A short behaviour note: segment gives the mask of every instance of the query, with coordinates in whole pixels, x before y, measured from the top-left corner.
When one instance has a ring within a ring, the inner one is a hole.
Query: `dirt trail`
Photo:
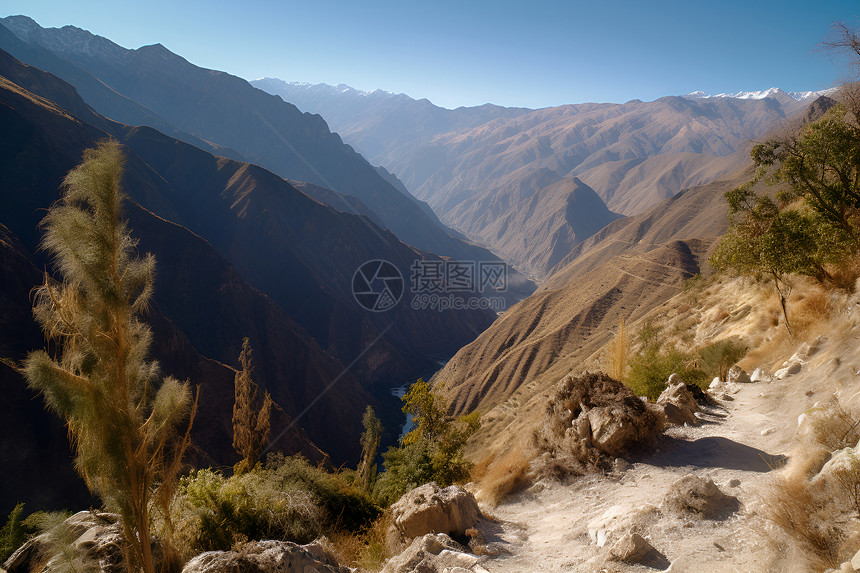
[[[771,559],[758,510],[761,504],[759,492],[772,477],[772,470],[785,463],[800,414],[829,392],[822,388],[816,396],[804,379],[816,375],[811,371],[785,380],[735,385],[726,393],[718,393],[717,405],[699,413],[699,426],[671,428],[655,453],[622,472],[573,480],[569,485],[540,483],[488,512],[502,522],[498,538],[506,542],[512,555],[487,561],[483,566],[491,572],[524,573],[559,571],[644,571],[650,568],[607,561],[608,548],[627,531],[638,532],[667,557],[670,571],[721,572],[767,571]],[[690,473],[713,479],[723,492],[737,497],[742,504],[739,512],[723,521],[699,520],[672,516],[658,507],[672,483]]]

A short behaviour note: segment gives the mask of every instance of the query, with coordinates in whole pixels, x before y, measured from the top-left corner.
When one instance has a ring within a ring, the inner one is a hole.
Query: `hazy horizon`
[[[701,90],[710,93],[753,91],[778,87],[790,92],[827,89],[842,80],[846,67],[818,48],[837,20],[855,26],[860,10],[853,1],[838,1],[820,7],[798,2],[782,3],[777,9],[731,0],[722,3],[719,11],[696,3],[668,2],[656,7],[628,1],[609,8],[581,3],[541,2],[527,8],[510,3],[406,5],[385,1],[366,6],[349,3],[307,4],[257,0],[241,7],[229,2],[169,2],[162,0],[131,6],[100,0],[84,1],[73,6],[52,0],[35,5],[21,0],[8,0],[4,13],[28,15],[44,27],[78,26],[130,49],[159,42],[198,66],[225,71],[248,80],[266,77],[316,84],[346,84],[363,91],[383,90],[403,94],[448,108],[489,104],[535,108],[586,102],[625,102],[636,98],[644,101]]]

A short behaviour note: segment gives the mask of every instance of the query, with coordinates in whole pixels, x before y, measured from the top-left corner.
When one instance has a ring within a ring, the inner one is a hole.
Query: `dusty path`
[[[491,572],[527,573],[558,571],[641,571],[654,569],[606,561],[608,550],[617,538],[631,530],[640,533],[671,562],[668,571],[725,572],[767,571],[769,561],[762,521],[756,516],[761,503],[758,493],[772,477],[771,471],[785,462],[799,415],[817,399],[814,392],[801,391],[806,374],[780,381],[736,385],[728,390],[729,399],[719,399],[717,406],[698,413],[702,423],[695,427],[670,428],[658,451],[623,472],[577,479],[566,485],[540,483],[489,512],[502,523],[497,537],[506,542],[513,555],[488,561],[482,565]],[[671,483],[690,473],[710,478],[726,493],[738,497],[742,505],[740,511],[724,521],[685,519],[664,513],[659,507]]]

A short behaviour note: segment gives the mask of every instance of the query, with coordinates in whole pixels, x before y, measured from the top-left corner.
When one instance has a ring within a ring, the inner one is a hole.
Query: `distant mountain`
[[[541,279],[578,244],[621,216],[610,211],[595,191],[577,178],[562,178],[550,169],[537,169],[510,183],[505,193],[496,193],[491,190],[476,194],[469,203],[459,203],[447,216],[453,225],[468,230],[472,236],[485,244],[490,244],[502,257]]]
[[[483,117],[477,107],[446,110],[399,95],[378,91],[366,93],[344,86],[293,84],[266,78],[254,84],[324,116],[352,144],[399,177],[409,190],[432,207],[444,224],[485,245],[539,279],[545,277],[561,250],[588,236],[582,231],[562,243],[541,239],[531,232],[548,221],[564,219],[567,208],[560,202],[549,203],[520,215],[516,225],[493,222],[482,212],[487,205],[517,205],[523,192],[554,173],[555,180],[574,177],[595,191],[611,211],[628,216],[643,211],[681,190],[729,176],[748,163],[748,142],[776,127],[801,109],[815,93],[787,93],[779,89],[738,94],[670,96],[649,103],[636,100],[622,104],[578,104],[535,110],[491,108],[493,117]]]
[[[837,88],[833,88],[816,91],[788,92],[776,87],[772,87],[766,90],[754,91],[746,91],[731,93],[723,93],[712,95],[702,91],[696,91],[685,95],[684,97],[691,99],[725,98],[740,99],[763,99],[769,97],[787,97],[799,102],[809,102],[816,99],[821,96],[826,96],[835,92]]]
[[[250,83],[256,87],[295,105],[303,111],[321,115],[335,131],[373,163],[385,165],[386,156],[400,146],[410,141],[424,139],[454,130],[477,126],[500,117],[513,118],[532,110],[524,108],[508,108],[489,104],[473,107],[462,107],[452,110],[436,106],[426,99],[416,100],[404,94],[397,94],[381,90],[366,92],[342,84],[337,86],[284,81],[276,78],[261,78]]]
[[[45,29],[26,16],[9,16],[0,21],[14,36],[0,33],[0,46],[27,63],[40,66],[53,54],[51,71],[78,88],[89,104],[112,119],[131,125],[150,125],[191,144],[210,151],[199,140],[234,150],[246,160],[264,167],[281,176],[308,182],[342,194],[353,195],[373,211],[384,224],[403,241],[429,251],[466,260],[497,260],[489,252],[454,237],[425,213],[415,198],[403,193],[388,182],[363,158],[341,140],[319,116],[300,112],[296,107],[253,87],[241,78],[195,66],[159,44],[129,50],[101,37],[72,26]],[[161,119],[168,123],[168,129],[157,123]]]

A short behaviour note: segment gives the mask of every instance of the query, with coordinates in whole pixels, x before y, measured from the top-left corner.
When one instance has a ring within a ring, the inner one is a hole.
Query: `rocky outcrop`
[[[387,534],[390,543],[394,545],[406,544],[415,538],[430,533],[443,533],[458,539],[465,539],[467,529],[473,528],[481,517],[481,513],[474,495],[456,484],[443,489],[433,482],[414,489],[403,496],[391,506],[392,522]]]
[[[668,423],[678,425],[695,425],[698,421],[694,413],[698,410],[698,405],[694,396],[684,383],[678,380],[673,383],[673,378],[670,376],[670,383],[657,399],[657,405],[661,407]]]
[[[101,573],[123,573],[127,570],[124,555],[124,539],[118,515],[107,513],[83,511],[73,515],[50,530],[30,540],[17,550],[3,565],[8,573],[28,573],[39,571],[94,568]],[[161,551],[158,543],[153,543],[153,551],[157,566],[161,559]],[[65,547],[60,546],[71,542],[72,553],[64,551]]]
[[[675,482],[671,487],[661,507],[670,512],[682,516],[697,516],[705,519],[718,520],[725,519],[739,509],[739,501],[736,497],[724,494],[711,479],[706,479],[693,474],[689,474]]]
[[[260,541],[245,543],[237,551],[211,551],[198,555],[186,564],[182,571],[184,573],[232,573],[236,572],[249,573],[307,573],[312,571],[316,573],[349,573],[350,569],[338,565],[332,556],[315,544],[302,546],[288,541]]]
[[[535,445],[541,453],[535,463],[538,470],[546,470],[554,474],[575,473],[596,467],[609,469],[613,458],[630,456],[653,444],[662,431],[665,423],[660,407],[644,402],[623,384],[602,373],[587,373],[577,378],[566,377],[557,391],[556,395],[547,407],[544,423],[535,434]]]
[[[391,558],[385,565],[381,573],[487,573],[486,569],[480,565],[487,557],[479,557],[465,551],[464,547],[443,533],[437,533],[415,538],[406,550],[399,555]]]

